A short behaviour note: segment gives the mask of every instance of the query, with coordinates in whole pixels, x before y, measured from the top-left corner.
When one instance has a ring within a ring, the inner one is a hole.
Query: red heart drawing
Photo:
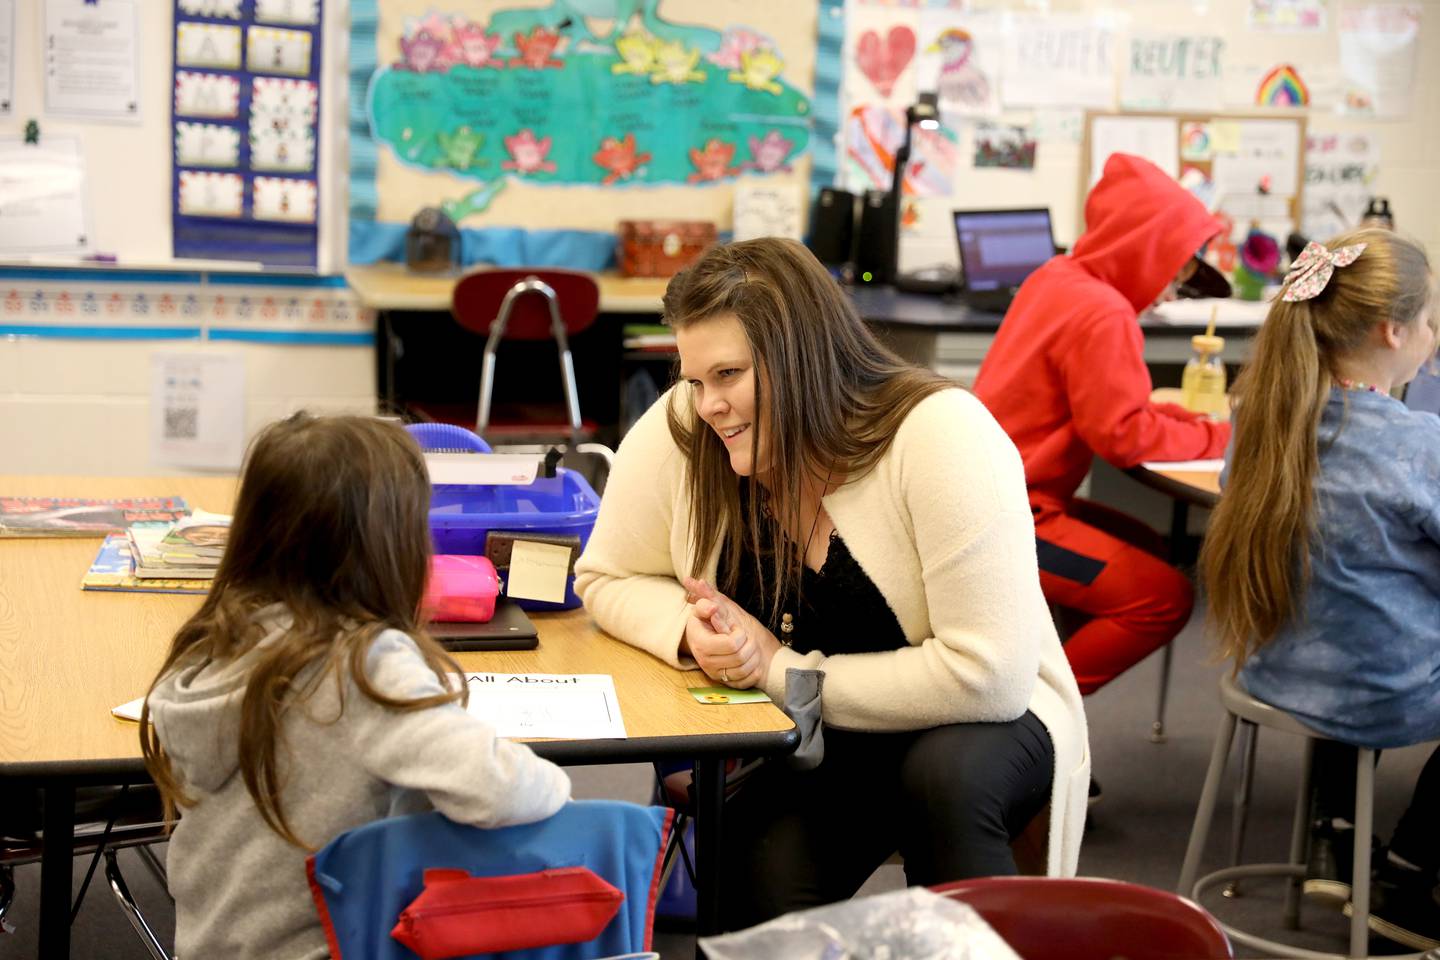
[[[889,97],[897,79],[912,59],[916,48],[916,38],[912,28],[905,26],[893,26],[883,42],[876,30],[867,30],[860,36],[856,51],[856,60],[861,70],[872,82],[882,96]]]

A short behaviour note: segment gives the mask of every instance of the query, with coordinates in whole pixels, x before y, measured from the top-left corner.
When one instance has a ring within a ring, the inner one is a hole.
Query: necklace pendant
[[[793,616],[788,612],[782,614],[782,621],[780,626],[780,630],[783,635],[782,641],[788,646],[790,636],[794,630]]]

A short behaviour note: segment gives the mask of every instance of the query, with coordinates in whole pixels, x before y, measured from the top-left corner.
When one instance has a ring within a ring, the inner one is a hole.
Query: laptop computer
[[[428,632],[448,651],[524,650],[535,649],[538,645],[538,634],[533,623],[519,605],[506,597],[498,597],[492,620],[483,623],[465,622],[432,622],[427,625]]]
[[[1000,210],[956,210],[953,214],[963,280],[960,300],[974,309],[1000,313],[1007,311],[1020,285],[1031,273],[1055,254],[1049,208]]]

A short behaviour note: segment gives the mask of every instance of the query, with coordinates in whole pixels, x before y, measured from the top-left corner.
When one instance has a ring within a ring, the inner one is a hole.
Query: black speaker
[[[827,266],[838,268],[852,263],[853,257],[855,210],[855,194],[829,187],[822,187],[818,193],[811,219],[809,247],[819,261]]]
[[[860,284],[888,284],[894,277],[897,242],[896,204],[890,191],[868,190],[864,196],[861,209],[855,260],[855,283]]]

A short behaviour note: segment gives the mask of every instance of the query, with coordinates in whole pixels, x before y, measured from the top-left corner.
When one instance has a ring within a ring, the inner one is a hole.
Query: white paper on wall
[[[138,9],[135,0],[107,0],[103,3],[90,3],[85,0],[46,0],[44,49],[45,99],[47,114],[133,123],[140,123]]]
[[[774,186],[768,178],[741,178],[735,183],[734,198],[734,239],[738,241],[769,237],[779,237],[797,240],[803,239],[803,200],[797,185]]]
[[[11,115],[13,108],[14,84],[15,17],[15,0],[0,0],[0,117]]]
[[[940,8],[926,8],[920,15],[917,84],[918,90],[937,92],[942,113],[964,116],[991,116],[999,113],[1000,69],[1003,58],[1004,18],[999,12],[970,13]]]
[[[1287,32],[1323,32],[1327,23],[1327,0],[1248,0],[1247,23],[1252,30]]]
[[[1086,188],[1092,187],[1101,177],[1106,160],[1112,153],[1127,153],[1147,159],[1173,178],[1178,174],[1179,121],[1175,118],[1155,117],[1097,116],[1092,120],[1090,148],[1090,181]]]
[[[186,16],[199,17],[223,18],[237,20],[241,19],[241,0],[179,0],[179,8]]]
[[[241,64],[241,28],[237,26],[194,22],[180,22],[176,28],[176,62],[178,66],[237,70]]]
[[[316,186],[313,181],[276,177],[254,177],[253,215],[255,219],[305,223],[314,222],[316,215]]]
[[[239,163],[240,134],[235,128],[213,124],[176,121],[176,162],[185,166],[234,167]]]
[[[1395,119],[1407,117],[1411,113],[1416,73],[1421,6],[1415,3],[1346,4],[1340,11],[1340,63],[1342,75],[1342,113]]]
[[[299,25],[316,25],[319,21],[319,0],[255,0],[255,18],[257,22]]]
[[[1357,226],[1369,202],[1380,163],[1380,146],[1377,134],[1361,132],[1311,135],[1307,137],[1305,160],[1305,181],[1301,232],[1311,239],[1323,241]]]
[[[240,217],[243,212],[244,180],[238,174],[189,171],[180,171],[179,203],[181,215],[199,216]]]
[[[175,112],[179,116],[235,119],[239,112],[239,81],[234,77],[215,74],[205,74],[186,71],[176,71]]]
[[[204,469],[231,470],[240,468],[244,447],[245,390],[244,359],[236,354],[185,352],[151,354],[151,457],[154,464]]]
[[[1217,35],[1172,32],[1160,30],[1134,30],[1130,35],[1121,84],[1121,102],[1124,107],[1136,109],[1189,110],[1217,110],[1222,104],[1225,41]]]
[[[1033,128],[1036,140],[1041,143],[1066,144],[1079,144],[1083,141],[1084,121],[1084,110],[1069,108],[1041,108],[1033,111]]]
[[[253,26],[248,29],[246,68],[252,72],[304,76],[310,73],[311,43],[311,34],[305,31]]]
[[[1115,70],[1117,57],[1121,55],[1117,34],[1107,19],[1087,15],[1058,13],[1046,15],[1017,15],[1012,18],[1004,46],[1001,94],[1004,105],[1018,107],[1047,106],[1110,109],[1115,103]]]
[[[0,137],[0,254],[65,253],[84,253],[89,247],[87,223],[86,182],[80,140],[74,137],[48,136],[38,144],[26,144],[21,137]]]

